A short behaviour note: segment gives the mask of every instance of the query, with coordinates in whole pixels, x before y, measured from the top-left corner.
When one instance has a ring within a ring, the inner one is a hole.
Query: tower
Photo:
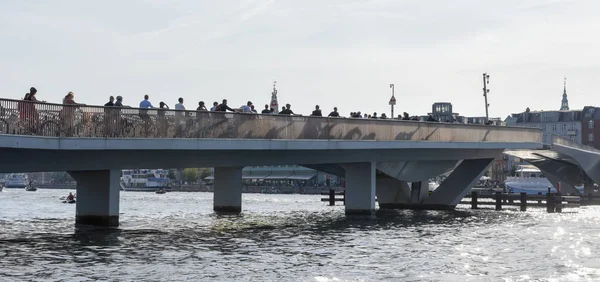
[[[564,79],[564,88],[562,97],[562,101],[560,110],[562,111],[565,110],[569,110],[567,94],[566,89],[566,76]]]
[[[270,107],[273,108],[275,113],[278,113],[279,111],[277,96],[276,81],[274,81],[273,86],[273,92],[270,94],[272,94],[271,99]]]

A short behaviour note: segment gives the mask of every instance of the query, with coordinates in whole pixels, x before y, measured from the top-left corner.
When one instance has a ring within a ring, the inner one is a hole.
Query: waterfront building
[[[578,143],[582,143],[582,110],[569,110],[547,111],[531,111],[528,107],[524,112],[510,115],[505,121],[507,126],[528,127],[540,128],[543,132],[543,143],[550,144],[552,139],[552,135],[559,135]]]
[[[597,149],[600,149],[600,108],[593,106],[587,106],[583,108],[582,119],[582,144],[584,145],[591,146]]]
[[[553,135],[558,135],[569,139],[580,144],[590,142],[595,142],[590,140],[595,140],[593,134],[595,134],[594,127],[595,107],[587,107],[582,110],[570,110],[568,100],[565,79],[560,109],[547,111],[542,110],[538,111],[532,110],[528,107],[524,112],[512,114],[505,119],[506,126],[527,127],[541,128],[543,132],[543,142],[547,144],[551,144]],[[512,157],[508,157],[507,164],[508,169],[524,164],[519,159]],[[591,124],[587,124],[589,121],[592,120]],[[600,114],[597,118],[600,119]]]

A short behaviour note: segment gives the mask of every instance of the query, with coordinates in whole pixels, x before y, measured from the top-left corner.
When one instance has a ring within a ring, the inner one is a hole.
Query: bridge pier
[[[342,165],[345,170],[346,187],[345,198],[345,211],[346,215],[370,215],[374,214],[375,210],[376,178],[376,167],[375,162],[364,162],[362,163],[356,163],[344,164]]]
[[[77,181],[76,216],[76,223],[108,227],[117,227],[119,224],[119,203],[120,183],[119,185],[121,170],[95,170],[93,171],[73,171],[67,172]]]
[[[463,160],[454,170],[426,200],[423,203],[422,207],[426,209],[454,209],[455,207],[468,192],[479,180],[494,159],[490,158],[491,159],[473,159]]]
[[[411,185],[411,203],[414,204],[419,204],[425,200],[425,199],[428,195],[429,188],[428,186],[428,182],[426,182],[425,188],[422,180],[417,182],[412,182]]]
[[[242,198],[242,167],[214,167],[214,189],[213,208],[215,212],[232,213],[236,214],[241,212]]]
[[[402,204],[409,204],[411,195],[411,190],[407,182],[399,180],[395,178],[387,176],[379,175],[376,178],[376,192],[378,204],[380,209],[392,209],[397,207]]]

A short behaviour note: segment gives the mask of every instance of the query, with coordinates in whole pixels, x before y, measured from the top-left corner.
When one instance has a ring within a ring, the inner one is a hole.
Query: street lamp
[[[394,107],[396,104],[396,100],[394,94],[394,84],[390,84],[391,92],[392,90],[392,95],[389,101],[389,105],[391,106],[391,116],[390,118],[394,119]]]
[[[483,73],[483,94],[485,101],[486,122],[486,125],[489,121],[489,116],[488,111],[489,105],[487,101],[487,96],[490,90],[487,88],[487,84],[489,84],[489,77],[490,77],[487,73]]]

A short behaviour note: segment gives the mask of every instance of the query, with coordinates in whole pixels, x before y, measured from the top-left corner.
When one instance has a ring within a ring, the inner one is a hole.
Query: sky
[[[226,98],[231,106],[239,107],[250,100],[260,109],[270,101],[273,81],[277,81],[279,104],[291,103],[293,112],[307,114],[318,104],[327,113],[336,105],[344,116],[353,111],[390,113],[391,82],[395,85],[396,115],[405,111],[413,115],[430,113],[433,102],[452,102],[455,111],[466,116],[485,116],[482,73],[490,74],[489,117],[505,117],[529,107],[533,110],[558,110],[562,102],[563,77],[567,76],[567,91],[571,110],[599,104],[594,82],[600,75],[600,16],[600,1],[594,0],[345,0],[169,0],[82,1],[76,0],[1,0],[0,8],[0,98],[21,99],[32,85],[38,89],[37,99],[59,104],[68,91],[74,91],[76,102],[103,105],[110,95],[122,95],[126,105],[137,106],[146,93],[155,106],[162,100],[172,108],[179,97],[183,97],[187,108],[195,108],[200,100],[210,103]]]

